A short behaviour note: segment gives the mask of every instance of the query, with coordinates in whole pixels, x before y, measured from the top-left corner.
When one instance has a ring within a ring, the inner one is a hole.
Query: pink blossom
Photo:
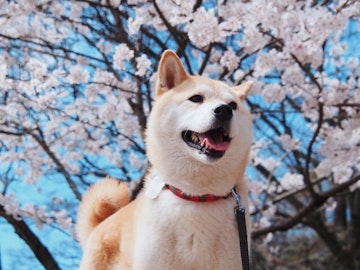
[[[70,72],[69,76],[65,79],[71,84],[77,84],[84,83],[88,82],[89,78],[89,72],[81,66],[79,65],[75,65],[70,68]]]
[[[187,26],[188,35],[191,41],[196,45],[200,47],[204,47],[208,45],[212,42],[219,42],[223,40],[224,36],[220,28],[216,17],[213,10],[206,11],[205,8],[201,7],[193,14],[193,22]],[[203,26],[206,25],[206,27]]]
[[[125,61],[129,61],[130,59],[134,57],[134,52],[128,48],[128,47],[126,44],[122,43],[115,48],[115,52],[113,57],[114,67],[120,70],[124,70],[125,68]]]
[[[228,72],[233,72],[235,69],[239,67],[240,59],[235,53],[232,49],[228,49],[228,50],[224,52],[224,53],[220,60],[220,64],[225,67],[230,71]]]
[[[295,189],[299,188],[304,185],[303,180],[303,176],[299,174],[294,174],[287,172],[286,172],[281,179],[280,182],[282,186],[285,190],[290,190],[295,188]]]
[[[145,54],[144,54],[139,57],[135,58],[136,63],[136,70],[135,74],[139,76],[143,76],[147,73],[146,72],[151,65],[152,64],[150,60],[149,60]]]

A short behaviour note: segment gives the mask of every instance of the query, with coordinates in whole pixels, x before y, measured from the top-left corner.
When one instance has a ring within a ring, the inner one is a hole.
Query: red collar
[[[164,186],[174,194],[180,198],[186,200],[194,202],[212,202],[221,199],[226,199],[230,196],[231,192],[230,192],[225,196],[218,196],[211,194],[205,194],[200,196],[190,195],[185,193],[181,190],[171,185],[167,184]]]

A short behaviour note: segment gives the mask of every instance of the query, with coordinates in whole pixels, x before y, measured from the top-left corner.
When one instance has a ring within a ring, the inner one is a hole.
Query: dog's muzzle
[[[182,137],[186,144],[191,147],[195,149],[199,150],[200,153],[205,154],[213,158],[221,158],[225,153],[229,146],[231,139],[229,136],[229,131],[226,129],[221,127],[219,128],[213,129],[203,133],[199,133],[194,131],[188,130],[182,132]]]
[[[213,158],[221,158],[225,153],[229,146],[231,139],[229,135],[229,131],[230,121],[233,116],[233,112],[232,107],[226,104],[222,104],[214,109],[212,112],[215,119],[213,126],[214,128],[208,131],[203,133],[187,130],[182,132],[182,137],[186,144],[191,147],[198,150],[201,154],[205,154]]]

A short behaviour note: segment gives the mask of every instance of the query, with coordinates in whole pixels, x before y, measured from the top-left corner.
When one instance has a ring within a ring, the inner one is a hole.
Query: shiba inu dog
[[[187,74],[180,60],[173,51],[165,51],[160,61],[155,92],[155,103],[149,116],[146,137],[147,156],[151,164],[151,169],[146,177],[144,189],[134,201],[130,202],[130,192],[125,183],[121,183],[113,179],[106,179],[97,183],[85,194],[79,209],[77,229],[78,237],[83,250],[83,258],[79,269],[86,270],[124,269],[145,270],[184,269],[188,270],[215,269],[241,269],[238,231],[233,211],[236,204],[235,199],[229,195],[233,187],[237,189],[243,203],[247,208],[247,187],[243,178],[252,139],[252,122],[250,114],[242,102],[252,84],[245,83],[235,87],[230,87],[222,82],[199,76],[191,76]]]

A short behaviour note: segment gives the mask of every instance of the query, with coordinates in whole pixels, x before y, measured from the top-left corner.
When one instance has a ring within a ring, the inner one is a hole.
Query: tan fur
[[[191,195],[213,194],[221,196],[229,193],[232,187],[236,186],[243,203],[247,207],[247,187],[243,177],[248,157],[252,136],[251,118],[249,112],[241,102],[251,87],[251,83],[246,83],[232,88],[221,82],[197,76],[187,75],[178,57],[172,51],[165,51],[159,65],[155,95],[156,101],[149,117],[146,140],[147,152],[152,168],[146,177],[144,189],[137,199],[129,203],[129,192],[125,184],[120,184],[114,180],[106,179],[94,185],[86,194],[80,206],[77,229],[79,239],[84,251],[80,269],[84,270],[123,269],[241,269],[238,234],[233,210],[236,203],[232,197],[214,202],[198,203],[186,201],[177,197],[163,187],[165,183],[173,185]],[[181,135],[183,130],[192,130],[198,133],[202,133],[212,129],[214,107],[236,101],[237,109],[233,111],[230,133],[231,140],[223,158],[213,159],[187,145]],[[190,96],[200,94],[205,98],[201,104],[189,101]],[[249,219],[247,215],[247,224],[249,233]]]
[[[129,191],[126,185],[114,179],[108,178],[103,181],[97,183],[89,189],[83,198],[79,208],[77,228],[82,228],[77,231],[77,234],[80,244],[84,247],[90,234],[100,223],[113,214],[119,209],[130,202],[130,198]]]

